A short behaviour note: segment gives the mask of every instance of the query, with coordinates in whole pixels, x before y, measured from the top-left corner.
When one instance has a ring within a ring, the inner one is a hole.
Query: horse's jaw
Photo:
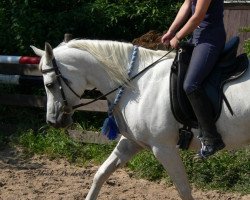
[[[57,102],[53,104],[47,104],[47,107],[46,120],[48,124],[56,128],[66,128],[70,125],[72,124],[73,120],[72,121],[73,110],[65,106],[63,106],[59,103]]]
[[[55,128],[66,128],[71,125],[73,121],[71,116],[67,114],[64,114],[62,115],[58,118],[57,119],[49,117],[48,115],[47,118],[47,120],[46,118],[47,123]]]

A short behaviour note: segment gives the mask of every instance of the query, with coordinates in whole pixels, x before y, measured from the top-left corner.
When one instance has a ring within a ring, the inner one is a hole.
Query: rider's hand
[[[179,41],[180,42],[178,38],[175,36],[175,38],[174,36],[170,42],[171,47],[175,49],[178,49],[179,45]]]
[[[163,35],[161,39],[161,42],[166,45],[168,46],[169,45],[171,40],[174,38],[175,34],[173,32],[169,31]]]

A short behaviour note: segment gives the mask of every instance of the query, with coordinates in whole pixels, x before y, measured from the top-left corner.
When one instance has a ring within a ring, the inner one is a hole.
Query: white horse
[[[98,170],[94,177],[93,183],[86,198],[88,200],[96,200],[102,185],[115,170],[126,163],[137,153],[145,148],[150,149],[158,160],[165,168],[173,181],[182,200],[193,200],[191,189],[184,166],[180,157],[179,150],[176,146],[178,138],[178,129],[181,127],[172,114],[169,95],[169,86],[170,68],[172,64],[175,53],[170,54],[144,73],[131,82],[126,84],[125,92],[120,101],[115,108],[114,113],[120,131],[122,136],[117,145],[111,154]],[[91,86],[96,88],[103,93],[108,92],[114,88],[127,81],[127,67],[130,60],[133,49],[133,44],[110,41],[86,40],[74,40],[62,45],[53,50],[49,44],[45,44],[45,52],[33,47],[34,52],[42,58],[39,66],[43,73],[44,82],[47,95],[47,122],[57,127],[69,125],[72,122],[71,117],[74,111],[73,106],[79,104],[80,100],[78,96],[82,95],[86,88]],[[216,124],[221,135],[226,145],[226,149],[241,147],[250,143],[250,89],[250,71],[248,70],[241,78],[224,86],[224,92],[234,111],[234,116],[231,115],[224,103],[222,106],[222,112]],[[134,69],[132,75],[136,74],[152,63],[166,53],[165,51],[156,51],[145,49],[140,47]],[[197,150],[201,144],[195,136],[189,148]],[[115,94],[113,93],[106,97],[110,102],[114,102]],[[63,78],[69,80],[68,84],[71,89],[67,86],[58,73],[62,74]],[[53,57],[57,64],[56,68],[52,63]],[[59,88],[61,84],[63,95]],[[198,130],[194,133],[197,137]]]

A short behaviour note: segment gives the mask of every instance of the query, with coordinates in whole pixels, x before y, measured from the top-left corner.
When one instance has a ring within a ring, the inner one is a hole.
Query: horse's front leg
[[[94,177],[92,185],[88,194],[86,198],[86,200],[93,200],[97,199],[98,194],[103,184],[109,177],[118,167],[122,166],[128,162],[135,154],[141,150],[141,147],[137,144],[132,141],[131,141],[124,137],[122,137],[113,151],[106,161],[104,162],[98,170]]]
[[[177,189],[182,200],[194,200],[191,193],[191,189],[183,163],[180,157],[179,150],[174,146],[158,145],[153,147],[152,148],[153,152],[156,157],[161,163],[167,171],[169,175],[174,183]]]

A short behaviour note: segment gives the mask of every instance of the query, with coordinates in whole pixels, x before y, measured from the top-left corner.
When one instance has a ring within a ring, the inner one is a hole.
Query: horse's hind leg
[[[174,183],[177,189],[182,200],[194,200],[191,193],[191,189],[190,186],[184,166],[179,154],[178,149],[174,146],[157,146],[159,147],[154,147],[152,148],[153,152],[156,157],[161,163],[167,171],[169,175]]]
[[[116,169],[121,166],[128,162],[132,157],[134,155],[139,151],[141,150],[141,147],[137,144],[131,141],[126,138],[122,137],[113,151],[106,161],[104,162],[98,170],[94,177],[92,185],[88,194],[86,198],[86,200],[93,200],[97,199],[98,194],[103,184]]]

